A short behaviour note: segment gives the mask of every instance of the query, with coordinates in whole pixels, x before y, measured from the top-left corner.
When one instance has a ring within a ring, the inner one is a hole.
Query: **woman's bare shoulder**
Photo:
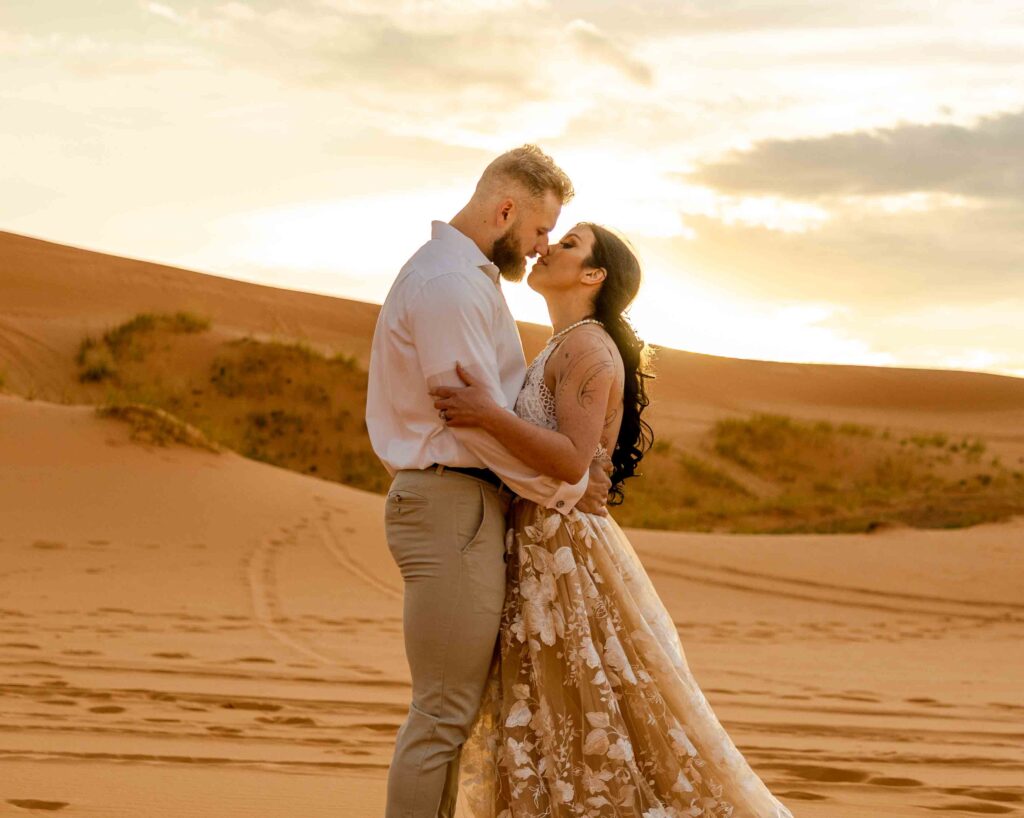
[[[610,335],[600,325],[588,324],[572,330],[559,344],[551,357],[552,371],[555,381],[562,385],[566,386],[577,381],[590,382],[603,379],[617,380],[623,370],[623,363],[618,349]]]

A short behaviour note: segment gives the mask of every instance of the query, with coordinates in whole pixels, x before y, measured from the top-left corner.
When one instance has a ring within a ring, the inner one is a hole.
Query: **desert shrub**
[[[965,438],[962,442],[961,449],[968,462],[978,462],[981,456],[986,450],[986,445],[982,440],[978,439],[972,440]]]
[[[210,325],[209,320],[187,312],[177,312],[172,314],[140,313],[127,321],[105,332],[99,340],[89,336],[83,338],[77,351],[75,360],[80,369],[78,378],[82,382],[100,382],[114,379],[117,374],[117,363],[144,360],[147,350],[141,339],[155,330],[161,329],[176,333],[193,333],[207,330]]]
[[[342,352],[337,352],[329,360],[333,363],[340,365],[350,370],[354,370],[358,369],[358,359],[353,355],[346,354]]]
[[[219,453],[220,447],[208,440],[200,430],[158,407],[133,403],[109,404],[97,407],[96,412],[100,417],[112,418],[128,422],[132,430],[131,437],[133,441],[162,446],[166,446],[176,443]]]
[[[936,447],[941,448],[945,447],[948,441],[948,436],[941,433],[935,433],[927,435],[915,435],[910,437],[910,442],[921,448],[930,447]]]
[[[108,346],[115,357],[131,357],[137,360],[141,358],[145,351],[138,345],[140,336],[162,329],[174,333],[194,333],[204,331],[210,327],[209,320],[191,313],[178,311],[172,314],[162,313],[141,313],[103,334],[103,342]]]
[[[677,463],[682,467],[683,473],[689,483],[706,488],[721,490],[741,496],[749,496],[749,492],[733,478],[697,458],[681,452],[676,459]]]
[[[759,475],[773,477],[784,482],[791,482],[807,469],[809,462],[820,459],[821,454],[833,451],[836,446],[836,437],[833,425],[825,421],[806,422],[775,414],[756,414],[746,419],[730,418],[718,420],[712,428],[713,448],[716,453]]]
[[[114,356],[109,347],[92,342],[91,344],[84,344],[80,347],[77,359],[80,367],[78,377],[81,382],[102,382],[113,378],[116,374],[117,368],[115,363]]]

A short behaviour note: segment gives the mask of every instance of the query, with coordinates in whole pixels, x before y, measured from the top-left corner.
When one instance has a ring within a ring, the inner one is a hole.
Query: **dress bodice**
[[[544,372],[546,363],[557,344],[549,341],[532,362],[527,369],[524,385],[517,398],[515,405],[515,414],[533,424],[551,429],[557,429],[555,397],[544,381]]]
[[[544,379],[545,366],[551,354],[572,329],[585,323],[601,323],[595,319],[585,319],[552,336],[544,347],[533,360],[527,369],[524,385],[517,398],[514,409],[516,415],[532,424],[553,430],[558,428],[555,396],[547,386]],[[607,456],[607,450],[599,442],[595,456]]]

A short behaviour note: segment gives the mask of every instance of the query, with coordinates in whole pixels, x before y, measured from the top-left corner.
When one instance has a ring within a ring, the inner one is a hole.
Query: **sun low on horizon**
[[[660,345],[730,357],[783,361],[963,369],[1024,377],[1024,82],[1024,10],[1018,3],[747,2],[630,2],[430,0],[301,0],[297,2],[106,0],[96,3],[12,1],[0,13],[0,58],[7,80],[0,96],[0,150],[13,160],[0,166],[0,230],[285,287],[380,303],[401,265],[429,236],[431,219],[449,220],[468,198],[482,169],[498,153],[526,142],[538,144],[569,173],[576,190],[552,238],[584,219],[615,227],[635,245],[644,265],[645,282],[630,315],[642,337]],[[504,292],[517,319],[548,324],[542,299],[524,284],[504,284]]]

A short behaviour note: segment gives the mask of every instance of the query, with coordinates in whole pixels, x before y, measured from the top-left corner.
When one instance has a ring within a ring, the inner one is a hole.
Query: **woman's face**
[[[547,253],[539,257],[528,276],[527,282],[532,289],[543,295],[567,291],[584,286],[584,277],[589,269],[584,266],[584,262],[591,254],[594,243],[594,234],[590,228],[582,225],[578,225],[562,237],[559,242],[549,245]]]

